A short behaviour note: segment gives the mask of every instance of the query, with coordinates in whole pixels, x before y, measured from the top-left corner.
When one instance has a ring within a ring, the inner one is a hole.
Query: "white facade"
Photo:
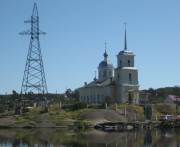
[[[104,103],[110,101],[110,102],[123,103],[129,103],[138,104],[139,102],[139,91],[138,74],[138,70],[134,65],[134,59],[135,55],[130,51],[127,49],[126,36],[126,30],[125,32],[125,45],[124,50],[120,51],[118,55],[117,56],[117,68],[114,69],[114,68],[111,62],[107,59],[108,55],[105,50],[104,56],[104,60],[99,64],[98,69],[98,79],[94,78],[94,79],[95,80],[88,84],[85,84],[83,87],[79,88],[80,95],[79,100],[80,102],[89,103]]]

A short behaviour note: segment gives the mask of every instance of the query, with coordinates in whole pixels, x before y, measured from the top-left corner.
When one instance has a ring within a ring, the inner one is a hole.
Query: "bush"
[[[68,109],[72,111],[81,109],[86,108],[87,108],[87,104],[85,103],[75,103],[77,104],[67,105],[66,105],[61,108],[65,109]]]
[[[5,112],[6,108],[4,105],[0,105],[0,113],[4,113]]]
[[[154,106],[154,110],[155,109],[159,112],[163,114],[171,114],[175,113],[175,107],[174,109],[171,105],[167,104],[161,104]]]

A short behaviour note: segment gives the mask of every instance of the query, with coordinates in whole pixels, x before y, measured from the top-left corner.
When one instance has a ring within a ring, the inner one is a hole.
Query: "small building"
[[[134,56],[133,52],[128,49],[127,50],[126,32],[126,28],[125,30],[125,37],[124,50],[120,51],[117,56],[117,66],[115,69],[114,67],[110,60],[108,60],[108,56],[106,48],[106,43],[105,45],[104,60],[99,63],[98,70],[98,78],[96,78],[96,74],[93,81],[89,83],[85,82],[84,86],[79,88],[79,93],[80,95],[79,100],[80,102],[89,103],[103,103],[108,102],[125,103],[129,103],[138,104],[139,102],[139,91],[138,74],[138,70],[134,65],[134,60],[135,54]]]
[[[170,103],[176,104],[180,105],[180,97],[175,95],[168,95],[165,101],[165,102]]]

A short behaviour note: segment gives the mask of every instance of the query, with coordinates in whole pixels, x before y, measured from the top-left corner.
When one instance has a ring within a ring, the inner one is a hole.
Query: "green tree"
[[[113,103],[113,98],[111,96],[107,96],[105,97],[105,101],[108,105],[112,103]]]

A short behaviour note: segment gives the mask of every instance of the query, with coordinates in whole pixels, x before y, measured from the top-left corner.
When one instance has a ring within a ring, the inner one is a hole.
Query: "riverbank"
[[[58,107],[58,105],[54,105],[50,106],[50,108],[48,112],[44,112],[42,107],[33,107],[29,112],[23,113],[19,115],[14,115],[14,111],[8,112],[5,113],[0,115],[0,127],[3,128],[63,128],[86,127],[93,127],[99,124],[111,122],[122,122],[127,123],[131,122],[146,123],[152,122],[159,123],[158,118],[161,114],[162,114],[169,109],[169,113],[167,114],[172,114],[173,112],[173,106],[165,104],[153,107],[153,120],[151,121],[145,121],[144,114],[144,108],[143,106],[129,105],[121,105],[123,104],[117,106],[117,108],[116,109],[114,105],[109,106],[107,109],[101,109],[90,107],[92,108],[84,108],[75,110],[63,109]]]
[[[127,118],[119,113],[118,111],[107,109],[80,109],[82,110],[73,111],[69,111],[61,110],[60,112],[56,113],[52,112],[42,113],[32,112],[36,110],[31,110],[31,111],[20,115],[16,115],[4,116],[4,117],[0,119],[0,127],[3,128],[13,127],[28,128],[37,128],[42,127],[47,128],[47,127],[51,128],[66,127],[73,127],[77,124],[84,126],[88,126],[92,127],[100,123],[107,122],[120,121],[127,122]]]

